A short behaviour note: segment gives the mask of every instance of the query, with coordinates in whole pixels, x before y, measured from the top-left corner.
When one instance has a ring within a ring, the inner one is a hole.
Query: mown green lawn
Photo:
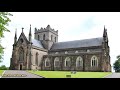
[[[42,76],[46,78],[66,78],[66,75],[71,75],[71,78],[102,78],[107,75],[112,73],[110,72],[78,72],[75,74],[71,74],[71,72],[69,71],[29,71],[29,72]]]
[[[5,70],[0,70],[0,77],[4,71]]]

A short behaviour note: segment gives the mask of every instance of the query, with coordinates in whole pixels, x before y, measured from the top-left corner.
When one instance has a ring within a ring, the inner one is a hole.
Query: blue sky
[[[5,48],[4,53],[4,59],[2,63],[0,63],[0,65],[4,65],[9,66],[10,64],[10,60],[12,53],[12,47],[14,40],[14,35],[16,27],[17,29],[17,36],[18,38],[22,30],[21,28],[24,27],[24,32],[26,36],[28,36],[30,25],[31,23],[32,31],[32,38],[34,38],[34,28],[36,27],[40,29],[41,27],[45,28],[48,24],[53,28],[56,30],[58,30],[59,37],[58,39],[60,42],[65,41],[77,40],[90,38],[101,37],[102,37],[103,33],[104,25],[106,26],[108,32],[109,44],[110,48],[111,64],[113,64],[116,59],[116,56],[120,54],[120,49],[119,51],[120,41],[119,43],[120,34],[119,36],[120,30],[120,13],[118,12],[11,12],[13,15],[13,17],[10,17],[12,21],[10,22],[8,27],[10,30],[10,32],[5,32],[4,36],[6,37],[2,39],[2,44]]]

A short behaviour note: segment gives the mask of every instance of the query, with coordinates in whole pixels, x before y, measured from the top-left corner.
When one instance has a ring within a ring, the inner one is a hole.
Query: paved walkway
[[[23,70],[6,70],[2,76],[1,78],[44,78],[41,76],[39,76],[28,72]]]
[[[120,78],[120,73],[113,73],[109,75],[104,78]]]

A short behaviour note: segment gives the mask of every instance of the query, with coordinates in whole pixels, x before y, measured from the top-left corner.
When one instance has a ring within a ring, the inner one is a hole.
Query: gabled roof
[[[29,42],[24,33],[22,32],[19,37],[16,43],[17,44],[21,36],[23,36],[23,37],[26,41],[28,44]]]
[[[35,40],[37,39],[32,39],[32,45],[37,47],[40,48],[44,48],[41,42],[42,41]],[[27,41],[28,44],[29,42],[28,36],[27,38],[23,32],[22,32],[17,42],[18,42],[21,36],[23,36],[26,41]]]
[[[101,46],[103,41],[103,37],[98,37],[100,38],[93,38],[89,39],[79,40],[72,41],[62,42],[54,43],[51,49],[52,50],[62,49],[75,48],[88,47],[97,46]]]

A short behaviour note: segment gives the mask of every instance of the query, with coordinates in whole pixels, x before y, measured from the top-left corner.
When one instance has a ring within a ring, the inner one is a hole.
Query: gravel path
[[[44,78],[41,76],[39,76],[28,72],[23,70],[6,70],[2,76],[1,78]]]
[[[120,78],[120,73],[113,73],[109,75],[104,78]]]

